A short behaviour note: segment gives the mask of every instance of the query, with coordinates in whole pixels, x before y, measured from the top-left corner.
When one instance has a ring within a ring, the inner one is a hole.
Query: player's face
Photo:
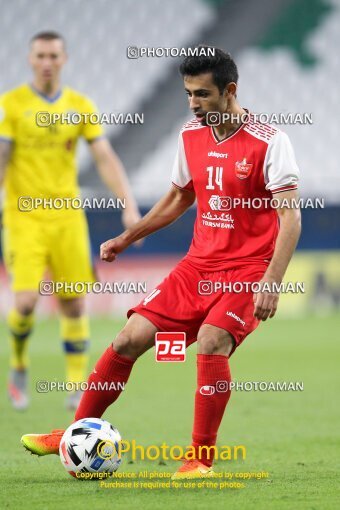
[[[62,68],[66,60],[66,56],[63,41],[59,39],[47,40],[38,39],[32,42],[29,58],[29,62],[33,71],[35,79],[42,83],[52,83],[58,80]]]
[[[210,72],[194,76],[184,76],[184,82],[185,90],[187,94],[190,108],[196,117],[201,123],[202,125],[206,125],[206,114],[209,112],[218,112],[223,113],[227,110],[228,102],[228,93],[221,94],[218,88],[214,83],[212,73]]]

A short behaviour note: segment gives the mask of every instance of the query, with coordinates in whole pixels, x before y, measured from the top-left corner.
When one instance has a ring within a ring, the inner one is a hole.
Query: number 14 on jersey
[[[223,167],[217,167],[209,166],[208,168],[207,166],[208,178],[208,183],[206,187],[206,189],[210,190],[214,190],[218,188],[222,191],[223,189]]]

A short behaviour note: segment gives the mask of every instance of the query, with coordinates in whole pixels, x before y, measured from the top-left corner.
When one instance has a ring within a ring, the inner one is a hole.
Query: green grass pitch
[[[69,477],[56,456],[40,458],[29,455],[20,444],[20,435],[30,432],[44,432],[56,427],[65,427],[71,422],[72,414],[63,409],[65,394],[58,392],[39,394],[33,389],[37,380],[63,380],[63,357],[58,338],[58,324],[55,319],[38,323],[30,345],[32,401],[30,409],[23,413],[14,412],[8,404],[5,392],[7,361],[6,329],[4,323],[0,324],[1,350],[1,416],[0,509],[33,509],[38,510],[99,508],[159,510],[208,508],[212,509],[296,509],[323,510],[339,508],[340,502],[336,495],[339,479],[339,365],[340,345],[338,337],[340,317],[335,315],[322,318],[297,319],[291,321],[276,319],[263,324],[245,342],[231,359],[232,379],[239,381],[304,381],[304,392],[233,392],[219,433],[219,444],[246,445],[247,457],[245,461],[219,461],[215,471],[242,472],[268,471],[269,479],[248,481],[243,489],[125,489],[102,489],[97,482],[82,482]],[[191,430],[195,381],[195,345],[188,350],[188,360],[182,364],[156,364],[151,351],[137,362],[124,394],[103,416],[120,429],[123,437],[146,446],[152,444],[189,445]],[[92,321],[91,367],[123,322],[98,318]],[[126,460],[119,471],[174,471],[179,464],[168,460],[165,465],[149,461],[130,463]]]

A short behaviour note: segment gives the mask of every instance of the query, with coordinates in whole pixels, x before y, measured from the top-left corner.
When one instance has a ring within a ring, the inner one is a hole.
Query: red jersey
[[[269,262],[272,257],[279,228],[277,211],[270,205],[273,194],[297,188],[299,173],[292,146],[286,134],[271,125],[251,121],[242,125],[231,135],[223,140],[218,140],[212,127],[202,125],[195,119],[184,125],[179,136],[178,150],[173,168],[172,181],[176,187],[194,191],[197,199],[197,215],[192,243],[185,258],[200,269],[209,271],[227,269],[253,263]]]

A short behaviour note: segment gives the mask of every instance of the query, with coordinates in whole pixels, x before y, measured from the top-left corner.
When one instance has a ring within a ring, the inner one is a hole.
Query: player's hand
[[[254,316],[259,320],[265,321],[268,318],[272,318],[275,314],[277,309],[279,298],[279,292],[270,292],[267,290],[263,290],[253,294],[254,308]],[[268,283],[270,286],[274,283],[281,284],[273,279],[265,276],[260,280],[259,284]]]
[[[100,249],[100,259],[108,262],[111,262],[115,260],[117,255],[125,249],[128,245],[123,240],[120,235],[117,237],[109,240],[101,244]]]
[[[123,210],[122,215],[122,222],[125,229],[129,229],[130,228],[138,222],[141,218],[141,216],[138,209],[134,207],[132,208],[127,208]],[[134,243],[135,246],[141,246],[143,242],[143,238]]]

